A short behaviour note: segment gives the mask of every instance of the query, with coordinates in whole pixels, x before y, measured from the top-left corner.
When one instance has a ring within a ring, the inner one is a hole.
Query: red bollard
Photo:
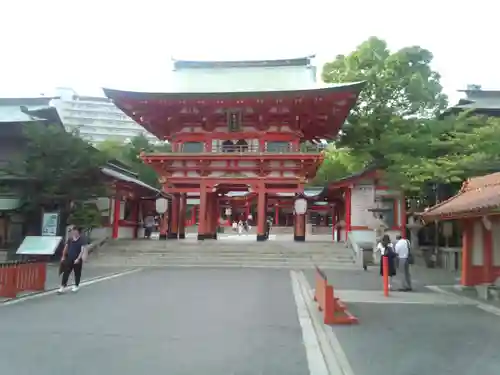
[[[387,297],[389,296],[389,260],[387,256],[382,256],[382,260],[383,264],[382,263],[383,271],[383,284],[384,296]]]

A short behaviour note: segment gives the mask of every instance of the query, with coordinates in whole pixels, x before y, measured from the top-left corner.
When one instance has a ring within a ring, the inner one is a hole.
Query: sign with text
[[[43,236],[56,236],[58,231],[59,221],[59,213],[55,212],[45,212],[43,213],[42,222],[42,230],[41,232]]]
[[[18,249],[17,248],[16,254],[21,255],[52,255],[54,254],[62,239],[62,236],[26,236]]]

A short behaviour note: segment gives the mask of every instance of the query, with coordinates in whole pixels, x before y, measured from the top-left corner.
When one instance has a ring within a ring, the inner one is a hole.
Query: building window
[[[229,132],[237,132],[241,131],[241,112],[233,111],[228,111],[227,115],[228,119],[228,128]]]
[[[248,143],[244,140],[238,140],[236,143],[235,147],[238,152],[244,152],[248,151]]]
[[[222,152],[234,152],[234,147],[235,149],[234,143],[230,140],[225,140],[227,141],[222,142]]]
[[[204,143],[202,142],[184,142],[182,145],[181,152],[188,153],[200,153],[204,151]]]
[[[290,142],[267,142],[266,145],[266,151],[268,152],[279,153],[290,152],[291,146]]]

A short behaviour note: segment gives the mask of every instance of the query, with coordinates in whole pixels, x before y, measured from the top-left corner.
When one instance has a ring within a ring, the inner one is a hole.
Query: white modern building
[[[66,129],[70,131],[74,130],[78,130],[82,138],[95,145],[107,140],[114,140],[120,142],[126,142],[131,139],[142,134],[148,138],[151,142],[158,142],[157,138],[148,132],[119,109],[108,99],[104,97],[84,96],[78,95],[72,88],[57,88],[54,96],[58,97],[50,104],[56,107],[58,113]]]

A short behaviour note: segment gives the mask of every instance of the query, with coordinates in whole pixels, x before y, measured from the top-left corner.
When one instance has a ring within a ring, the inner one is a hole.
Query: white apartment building
[[[57,88],[54,97],[59,98],[53,100],[51,104],[55,107],[66,129],[70,131],[77,129],[81,137],[93,144],[96,145],[106,140],[114,140],[120,142],[125,142],[137,136],[142,134],[148,138],[151,142],[159,142],[157,138],[127,116],[107,98],[103,97],[84,96],[78,95],[72,88]]]

